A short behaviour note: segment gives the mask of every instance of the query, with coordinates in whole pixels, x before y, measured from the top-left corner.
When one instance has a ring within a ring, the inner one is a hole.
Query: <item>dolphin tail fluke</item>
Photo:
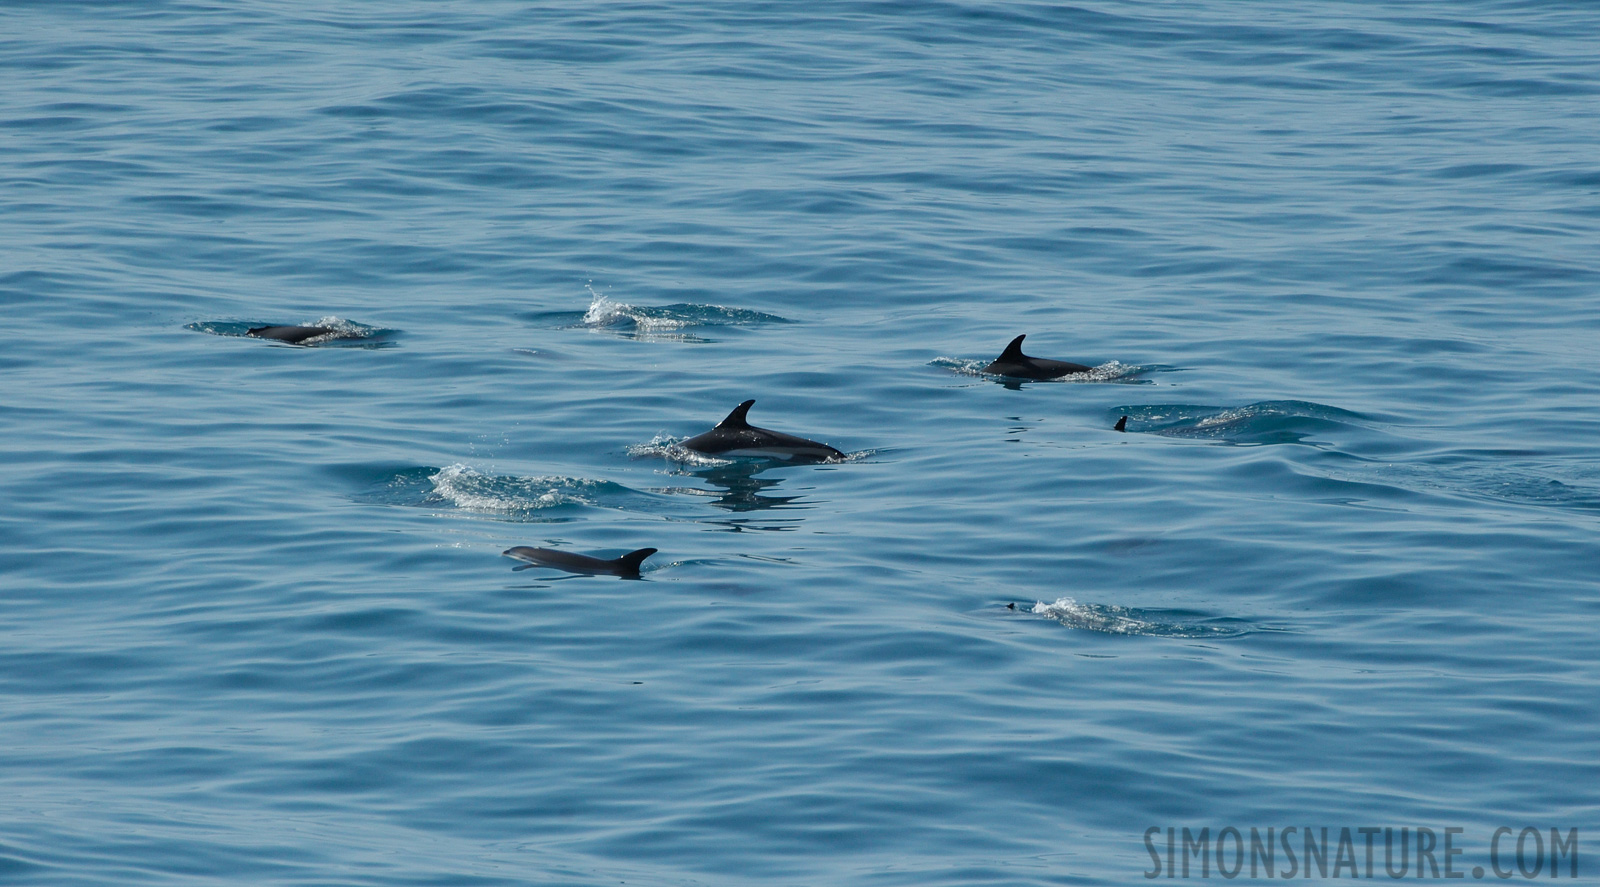
[[[631,552],[616,559],[620,565],[631,572],[638,572],[644,560],[655,553],[659,549],[651,548],[645,548]]]
[[[1005,349],[998,359],[1002,361],[1009,360],[1017,361],[1024,358],[1021,348],[1021,344],[1025,338],[1025,334],[1016,337]]]
[[[1128,419],[1128,416],[1124,415],[1118,421],[1114,427],[1114,430],[1120,432],[1126,432],[1126,427]]]
[[[746,415],[755,401],[751,399],[745,401],[731,411],[726,418],[715,427],[722,429],[741,429],[750,427],[747,420]]]

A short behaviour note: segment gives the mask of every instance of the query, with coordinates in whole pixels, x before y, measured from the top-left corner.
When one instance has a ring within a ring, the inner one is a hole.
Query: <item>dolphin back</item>
[[[984,368],[983,372],[1029,379],[1052,379],[1071,374],[1090,371],[1093,367],[1064,361],[1027,356],[1020,349],[1026,334],[1014,338],[997,359]]]
[[[571,572],[611,574],[625,576],[637,576],[643,560],[656,552],[655,548],[640,549],[614,559],[604,559],[561,550],[523,546],[517,546],[502,552],[504,556],[523,561],[531,565],[561,569]]]
[[[309,339],[335,332],[335,330],[326,327],[308,326],[265,326],[247,330],[247,335],[254,337],[287,342],[294,345]]]
[[[755,400],[745,400],[713,429],[680,442],[684,448],[705,454],[779,459],[785,461],[814,461],[843,460],[844,454],[831,446],[817,441],[750,425],[746,417]]]

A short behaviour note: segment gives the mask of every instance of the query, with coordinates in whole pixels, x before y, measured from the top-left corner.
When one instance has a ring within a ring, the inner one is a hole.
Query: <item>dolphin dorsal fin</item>
[[[1120,432],[1125,432],[1128,418],[1130,418],[1124,414],[1114,426],[1114,430]]]
[[[659,550],[654,548],[644,548],[625,554],[617,559],[618,563],[624,567],[634,572],[638,572],[643,561]]]
[[[1021,348],[1021,343],[1025,338],[1025,334],[1016,337],[1005,349],[998,359],[1001,360],[1020,360],[1024,358]]]
[[[748,422],[746,416],[749,410],[755,401],[751,399],[745,401],[733,409],[716,427],[720,429],[726,429],[737,430],[751,427]]]

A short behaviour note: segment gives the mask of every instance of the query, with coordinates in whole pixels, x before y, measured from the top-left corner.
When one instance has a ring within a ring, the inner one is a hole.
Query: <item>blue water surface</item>
[[[1600,827],[1600,582],[1600,9],[1580,2],[1077,3],[248,2],[8,2],[0,15],[0,663],[0,880],[36,885],[1119,884],[1144,882],[1148,828],[1462,827],[1457,871],[1484,864],[1495,827]],[[697,458],[674,446],[754,397],[753,423],[826,441],[850,458],[816,466]],[[514,544],[605,555],[656,547],[639,580],[511,568]],[[1095,366],[1085,377],[1033,383],[981,372],[1021,333],[1028,353]],[[300,347],[248,337],[251,327],[322,323],[352,335]]]

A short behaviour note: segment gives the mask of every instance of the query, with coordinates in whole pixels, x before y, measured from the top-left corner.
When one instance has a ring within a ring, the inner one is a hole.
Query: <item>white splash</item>
[[[1069,597],[1062,597],[1052,603],[1036,602],[1031,612],[1036,615],[1048,617],[1070,627],[1116,634],[1138,635],[1155,633],[1157,624],[1128,617],[1117,612],[1118,608],[1112,608],[1081,604]]]
[[[340,338],[366,338],[372,336],[376,331],[371,327],[365,326],[337,316],[325,316],[305,325],[326,328],[331,332],[303,340],[300,344],[318,344]]]
[[[516,514],[569,504],[592,504],[589,500],[573,491],[587,483],[578,479],[562,477],[502,478],[485,475],[468,466],[458,463],[441,469],[431,478],[436,496],[463,510],[494,514]]]
[[[1080,603],[1071,598],[1063,597],[1052,603],[1036,602],[1030,613],[1052,619],[1068,627],[1111,634],[1186,639],[1219,638],[1236,637],[1255,629],[1240,625],[1210,625],[1178,621],[1147,612],[1118,606]],[[1152,615],[1156,618],[1141,618]]]
[[[589,287],[593,300],[580,322],[585,326],[593,328],[604,328],[631,325],[642,331],[653,332],[678,330],[690,325],[688,320],[651,314],[645,309],[613,300]]]

